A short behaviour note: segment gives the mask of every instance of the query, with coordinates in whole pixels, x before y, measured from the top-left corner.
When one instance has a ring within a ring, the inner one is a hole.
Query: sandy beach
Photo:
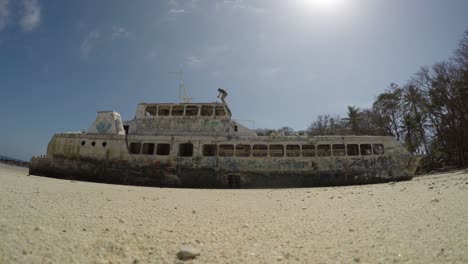
[[[468,171],[463,170],[417,177],[411,181],[371,185],[324,188],[237,190],[170,189],[101,184],[29,176],[26,168],[0,164],[0,263],[253,263],[468,263]],[[178,259],[179,248],[185,245],[195,248],[201,254],[194,259],[183,261]]]

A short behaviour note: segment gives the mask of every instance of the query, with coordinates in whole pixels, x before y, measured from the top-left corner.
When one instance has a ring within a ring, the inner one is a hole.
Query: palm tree
[[[385,117],[386,125],[385,125],[390,131],[390,132],[396,136],[397,140],[400,140],[399,122],[401,118],[401,103],[402,89],[395,84],[391,84],[391,89],[387,90],[383,93],[379,95],[374,103],[373,108],[381,117]]]
[[[406,88],[403,97],[403,105],[407,113],[411,116],[413,124],[419,135],[421,139],[424,146],[425,153],[428,153],[428,147],[426,139],[425,131],[424,127],[426,111],[424,105],[424,98],[420,90],[415,86],[410,84]],[[405,122],[405,120],[402,121]]]
[[[405,141],[405,145],[408,151],[413,154],[416,150],[419,144],[415,141],[417,141],[415,137],[414,131],[418,126],[415,119],[409,114],[405,114],[403,118],[401,129],[401,132],[405,134],[404,139]]]
[[[359,133],[359,122],[361,118],[360,117],[360,109],[355,106],[348,106],[348,114],[347,112],[348,118],[346,118],[348,121],[347,125],[351,127],[351,130],[354,135],[358,135]]]

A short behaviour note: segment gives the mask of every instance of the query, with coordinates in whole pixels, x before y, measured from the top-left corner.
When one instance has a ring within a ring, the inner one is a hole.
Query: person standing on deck
[[[224,104],[225,102],[224,98],[225,99],[227,97],[228,93],[223,89],[219,88],[218,91],[219,91],[219,95],[216,97],[221,99]]]

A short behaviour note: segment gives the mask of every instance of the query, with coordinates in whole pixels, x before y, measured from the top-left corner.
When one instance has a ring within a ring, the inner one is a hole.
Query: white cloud
[[[197,67],[201,65],[202,61],[201,59],[195,56],[190,56],[186,58],[185,63],[187,66],[192,67]]]
[[[23,31],[30,31],[34,29],[40,22],[41,18],[41,7],[38,1],[39,0],[24,0],[22,1],[22,5],[23,11],[22,9],[21,17],[19,23]]]
[[[168,14],[172,16],[173,17],[177,15],[181,15],[183,14],[190,13],[196,8],[197,8],[199,0],[169,0],[168,3],[169,9]]]
[[[111,35],[112,40],[114,40],[120,38],[126,38],[130,37],[131,33],[124,28],[125,27],[119,27],[113,26],[112,29],[112,37]]]
[[[263,68],[262,72],[265,76],[269,76],[270,77],[274,76],[278,74],[282,71],[280,67],[272,67],[264,69]]]
[[[9,6],[8,8],[9,0],[0,0],[0,31],[2,31],[6,26],[8,22],[10,12],[9,11]]]
[[[252,5],[246,1],[242,0],[222,0],[224,1],[216,2],[216,8],[217,10],[224,7],[228,8],[234,11],[246,11],[255,14],[261,14],[265,13],[266,10],[262,8],[256,7]]]
[[[13,14],[18,14],[19,21],[17,21],[23,31],[31,31],[35,29],[39,24],[41,20],[41,6],[38,0],[22,0],[18,5],[13,5],[21,10],[13,10]],[[9,5],[11,0],[0,0],[0,32],[4,29],[10,21],[10,17],[11,9]],[[16,21],[16,15],[15,18]]]
[[[97,41],[100,37],[100,33],[96,30],[94,30],[90,32],[89,33],[86,37],[81,44],[80,49],[81,55],[85,58],[87,58],[90,54],[94,48],[96,40]]]
[[[270,69],[270,73],[273,74],[275,74],[281,71],[281,68],[279,67],[274,67]]]
[[[187,12],[183,9],[179,9],[173,8],[169,10],[169,13],[172,14],[182,14]]]
[[[247,8],[249,9],[248,10],[253,13],[257,14],[261,14],[265,13],[265,9],[251,6]]]
[[[168,3],[169,6],[178,8],[179,7],[183,7],[192,9],[197,7],[199,0],[169,0]]]

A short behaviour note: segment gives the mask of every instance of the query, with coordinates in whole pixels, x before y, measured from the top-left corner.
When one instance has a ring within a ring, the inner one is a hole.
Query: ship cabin
[[[154,135],[161,136],[165,135],[178,136],[252,136],[256,136],[256,133],[239,123],[231,119],[232,114],[227,104],[216,102],[210,103],[141,103],[138,105],[134,119],[129,121],[124,122],[124,128],[127,134],[132,135]]]

